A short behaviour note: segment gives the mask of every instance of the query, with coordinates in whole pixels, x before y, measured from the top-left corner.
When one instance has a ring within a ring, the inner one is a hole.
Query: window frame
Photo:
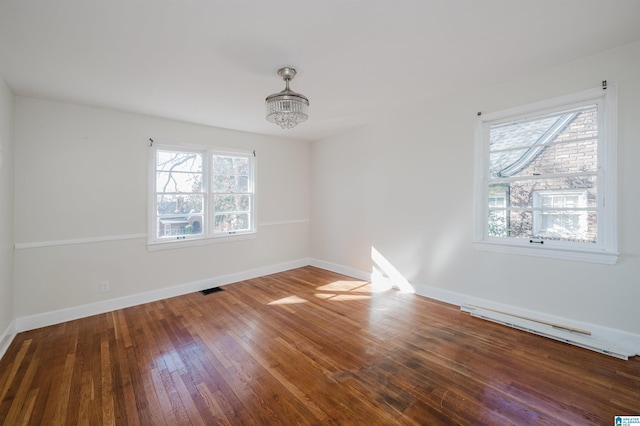
[[[215,147],[200,145],[160,142],[156,142],[151,145],[149,158],[148,201],[148,211],[147,215],[148,227],[148,241],[147,246],[149,251],[196,246],[255,238],[257,231],[256,181],[257,169],[257,162],[255,151],[240,149]],[[185,235],[175,238],[162,238],[157,236],[157,194],[156,187],[157,155],[158,151],[195,152],[202,155],[203,195],[202,221],[201,226],[204,231],[200,234]],[[249,161],[249,173],[248,192],[243,194],[249,195],[249,229],[232,231],[217,231],[213,230],[214,214],[213,200],[216,194],[212,189],[213,161],[213,156],[225,156],[246,157]]]
[[[474,225],[474,247],[480,250],[510,254],[515,254],[605,264],[615,264],[619,256],[617,242],[617,89],[615,84],[604,85],[601,87],[486,114],[478,113],[475,125]],[[488,236],[489,194],[489,132],[492,125],[528,119],[596,103],[598,110],[598,159],[596,185],[597,243],[585,243],[565,241],[544,240],[544,244],[532,244],[529,239],[492,236]]]

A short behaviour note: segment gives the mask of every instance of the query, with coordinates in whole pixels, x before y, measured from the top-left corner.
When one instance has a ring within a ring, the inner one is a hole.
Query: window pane
[[[156,170],[161,171],[167,171],[176,172],[178,171],[200,173],[202,172],[202,154],[194,152],[183,152],[159,150],[157,151],[156,166]]]
[[[489,210],[488,215],[488,236],[495,237],[525,238],[559,240],[566,241],[595,243],[597,239],[597,215],[595,211],[552,210],[546,211],[523,211]]]
[[[560,142],[587,138],[596,139],[598,135],[598,112],[597,105],[592,105],[581,110],[576,117],[572,119],[568,125],[559,133],[554,142]]]
[[[250,222],[248,213],[244,213],[240,214],[216,214],[214,217],[214,232],[237,231],[242,231],[250,229]]]
[[[534,225],[534,234],[536,238],[571,241],[590,242],[596,242],[595,216],[596,212],[551,210],[537,213],[534,214],[535,227]]]
[[[597,168],[597,105],[551,114],[542,117],[490,126],[490,150],[489,169],[491,177],[533,176],[537,174],[595,172]]]
[[[596,208],[596,176],[577,176],[573,177],[546,179],[535,179],[509,182],[508,187],[508,206],[514,208],[523,208],[544,207],[545,203],[551,207],[557,207],[552,204],[560,202],[565,203],[560,207],[579,207]],[[543,197],[542,202],[538,205],[534,205],[534,193],[543,191],[551,192],[553,191],[566,191],[569,190],[578,190],[585,193],[584,200],[580,206],[570,204],[577,199],[570,197],[563,201],[556,200],[551,195],[549,199]],[[491,185],[492,188],[499,185]]]
[[[509,185],[501,183],[499,184],[489,184],[488,205],[490,207],[506,207],[509,195]]]
[[[217,193],[238,193],[249,192],[249,177],[246,175],[214,175],[212,185],[212,192]]]
[[[492,237],[530,238],[534,238],[534,211],[514,211],[508,212],[505,210],[490,210],[488,214],[488,235]]]
[[[203,174],[181,172],[156,172],[156,192],[181,193],[201,192],[203,187]]]
[[[491,153],[489,161],[490,173],[491,178],[509,177],[507,170],[515,164],[521,158],[527,153],[528,149],[517,149],[519,150],[500,151],[496,153]]]
[[[533,238],[533,213],[530,211],[512,211],[509,215],[508,236],[514,238]]]
[[[203,234],[202,220],[202,216],[191,216],[187,217],[164,217],[158,219],[158,223],[157,234],[158,238],[162,238],[179,236],[198,235]]]
[[[157,194],[157,215],[174,215],[178,214],[182,215],[189,214],[203,214],[203,196],[194,194],[177,195]]]
[[[488,235],[492,237],[507,237],[507,214],[505,210],[490,210],[488,214]]]
[[[582,242],[596,242],[596,212],[556,211],[541,212],[523,211],[513,211],[508,214],[503,210],[491,210],[488,214],[488,236],[493,237],[501,237],[547,239]]]
[[[225,174],[232,175],[244,175],[248,174],[249,168],[249,159],[246,157],[220,156],[213,156],[213,169],[215,173]]]
[[[490,151],[510,149],[522,147],[530,147],[545,134],[550,127],[557,121],[559,114],[530,120],[494,125],[490,128]]]
[[[597,172],[597,139],[590,139],[554,144],[536,149],[503,151],[490,154],[490,174],[491,178],[543,175],[548,174]]]
[[[159,194],[157,197],[157,210],[158,216],[156,229],[158,238],[174,237],[179,236],[198,235],[203,233],[203,195],[173,195]]]
[[[214,208],[215,212],[248,212],[250,209],[250,195],[216,195],[214,198]]]
[[[503,150],[510,150],[516,148],[529,148],[539,145],[544,145],[551,142],[564,141],[580,138],[589,137],[593,138],[597,136],[597,105],[568,110],[529,119],[497,124],[490,126],[490,136],[489,147],[491,152]]]

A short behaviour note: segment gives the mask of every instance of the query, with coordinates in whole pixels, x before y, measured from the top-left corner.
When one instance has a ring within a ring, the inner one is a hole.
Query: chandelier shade
[[[268,96],[265,101],[266,109],[266,119],[270,122],[277,123],[282,129],[290,129],[302,122],[308,120],[309,100],[303,95],[290,90],[289,86],[289,82],[296,74],[296,70],[290,67],[285,67],[278,70],[278,74],[282,77],[286,85],[285,89],[280,92]]]

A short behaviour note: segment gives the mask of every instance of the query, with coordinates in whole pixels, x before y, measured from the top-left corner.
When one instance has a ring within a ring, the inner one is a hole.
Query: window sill
[[[563,260],[586,262],[590,263],[612,265],[616,264],[619,254],[617,251],[610,251],[603,249],[592,250],[551,247],[533,247],[494,241],[474,241],[474,247],[478,250],[506,254],[511,254],[531,256]]]
[[[237,234],[211,237],[205,237],[180,240],[172,240],[148,242],[147,248],[150,252],[154,251],[176,249],[201,246],[213,244],[249,240],[257,237],[257,232],[246,232]]]

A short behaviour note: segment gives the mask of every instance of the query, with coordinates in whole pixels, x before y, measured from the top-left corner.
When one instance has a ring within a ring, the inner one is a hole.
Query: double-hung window
[[[189,147],[165,145],[160,144],[152,148],[149,209],[149,240],[150,248],[163,248],[219,241],[221,237],[235,238],[255,232],[255,197],[254,193],[255,159],[254,154],[250,152],[200,147]]]
[[[617,95],[615,86],[604,87],[505,111],[478,115],[476,126],[475,241],[477,249],[610,264],[617,261],[616,192],[616,153]]]

